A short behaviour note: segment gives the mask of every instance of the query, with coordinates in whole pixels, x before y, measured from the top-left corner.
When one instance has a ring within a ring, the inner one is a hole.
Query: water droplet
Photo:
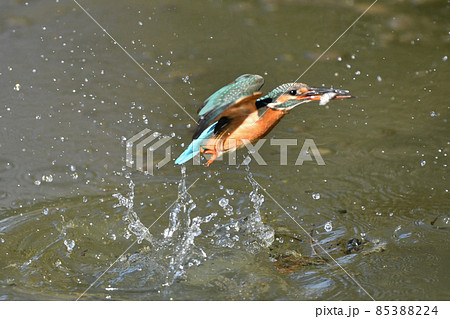
[[[333,227],[332,226],[332,222],[330,221],[328,222],[324,225],[324,228],[327,233],[328,232],[332,231]]]
[[[426,165],[426,161],[424,160],[422,160],[420,164],[422,167]]]
[[[318,193],[314,192],[313,194],[312,192],[312,198],[316,200],[320,199],[321,196],[320,193]]]
[[[219,201],[219,205],[224,208],[228,205],[229,201],[229,200],[225,198],[221,198]]]
[[[234,194],[234,190],[232,189],[227,189],[226,191],[229,195],[233,195]]]
[[[70,239],[66,239],[64,242],[64,243],[67,248],[68,252],[71,252],[75,246],[75,241]]]
[[[49,183],[53,182],[53,177],[50,173],[49,175],[43,175],[41,179],[43,182],[47,182]]]
[[[249,165],[251,161],[251,160],[250,156],[247,156],[242,163],[244,165]]]
[[[16,85],[15,83],[14,90],[16,91],[20,91],[21,87],[21,85],[17,83]]]
[[[44,207],[42,211],[42,212],[44,215],[48,215],[49,209],[45,207]]]

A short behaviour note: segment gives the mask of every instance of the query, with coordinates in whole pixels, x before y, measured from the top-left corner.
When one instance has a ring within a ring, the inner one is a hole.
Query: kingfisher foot
[[[202,153],[208,154],[212,154],[212,156],[205,165],[207,167],[209,167],[212,162],[216,159],[218,155],[216,151],[214,150],[206,150]]]

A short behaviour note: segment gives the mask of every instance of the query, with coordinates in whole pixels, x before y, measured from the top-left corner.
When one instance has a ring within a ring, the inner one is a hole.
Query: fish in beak
[[[354,98],[355,96],[350,95],[348,90],[335,89],[331,88],[310,88],[309,90],[305,90],[302,94],[297,97],[298,100],[311,100],[309,101],[318,100],[320,105],[325,105],[331,100],[337,99],[341,99]]]

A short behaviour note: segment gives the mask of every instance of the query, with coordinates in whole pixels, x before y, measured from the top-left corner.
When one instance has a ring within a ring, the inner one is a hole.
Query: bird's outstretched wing
[[[236,80],[220,89],[210,96],[205,101],[199,109],[198,114],[200,119],[196,130],[193,136],[193,139],[198,138],[206,128],[208,128],[211,124],[219,119],[222,114],[234,105],[238,101],[248,96],[253,96],[253,93],[257,92],[264,85],[264,78],[258,75],[247,74],[239,76]]]

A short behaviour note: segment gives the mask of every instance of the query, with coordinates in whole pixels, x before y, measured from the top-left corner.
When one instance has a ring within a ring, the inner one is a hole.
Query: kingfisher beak
[[[319,100],[321,105],[327,104],[330,100],[339,99],[356,98],[350,94],[348,90],[335,89],[331,88],[311,88],[308,90],[306,90],[296,97],[296,99],[301,100],[309,100],[307,101]]]

